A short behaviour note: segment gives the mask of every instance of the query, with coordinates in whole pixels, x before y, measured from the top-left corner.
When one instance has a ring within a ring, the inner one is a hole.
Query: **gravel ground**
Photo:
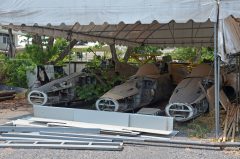
[[[185,148],[164,147],[142,146],[124,146],[124,151],[97,151],[75,150],[64,150],[42,149],[12,149],[8,148],[4,149],[0,149],[0,159],[79,159],[106,159],[104,158],[113,159],[157,159],[161,158],[166,159],[202,159],[206,158],[213,159],[222,159],[220,158],[229,159],[239,159],[240,157],[239,151],[227,151],[213,150]]]
[[[167,146],[144,146],[124,145],[124,151],[97,151],[75,150],[67,150],[45,149],[20,149],[4,148],[0,148],[0,159],[79,159],[77,158],[84,159],[106,159],[104,158],[113,159],[149,159],[157,159],[161,158],[166,159],[179,159],[177,158],[186,159],[202,159],[206,158],[213,159],[219,159],[223,158],[230,159],[240,159],[240,150],[233,149],[229,150],[220,151],[219,149],[202,149],[181,147],[179,148]],[[32,109],[31,106],[17,107],[14,106],[13,110],[11,106],[7,106],[8,110],[6,108],[0,109],[0,124],[6,123],[6,122],[14,119],[15,118],[19,118],[19,116],[28,115],[32,113]],[[176,139],[188,140],[190,138],[182,137],[176,137]]]

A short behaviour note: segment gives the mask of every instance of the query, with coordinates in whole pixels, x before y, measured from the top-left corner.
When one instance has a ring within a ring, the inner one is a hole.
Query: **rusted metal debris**
[[[201,64],[196,67],[196,68],[192,70],[191,74],[189,75],[183,80],[179,83],[173,92],[172,96],[170,98],[169,103],[166,107],[165,110],[167,115],[170,116],[175,117],[173,118],[177,121],[182,122],[189,120],[198,116],[206,112],[209,108],[207,98],[207,91],[213,84],[213,70],[211,66],[207,64]]]
[[[171,75],[173,84],[176,85],[180,83],[189,73],[189,65],[191,64],[187,63],[170,63],[169,66],[169,72]]]
[[[16,91],[7,91],[3,90],[5,91],[0,91],[0,101],[9,100],[15,98]]]
[[[161,100],[166,99],[169,97],[172,91],[172,85],[171,80],[169,74],[161,74],[157,67],[153,64],[146,64],[139,68],[136,74],[124,83],[113,88],[107,92],[101,97],[96,101],[96,106],[97,110],[106,111],[124,111],[133,110],[150,104],[151,103]]]
[[[87,73],[73,73],[73,74],[50,82],[44,85],[37,88],[33,88],[31,92],[28,95],[28,99],[29,103],[34,104],[43,105],[48,104],[53,105],[51,104],[67,103],[74,100],[76,97],[75,87],[82,83],[86,82],[86,81],[94,83],[95,81],[92,76]]]
[[[169,104],[166,106],[165,111],[168,116],[173,116],[176,121],[181,122],[187,121],[192,119],[208,111],[214,111],[215,100],[214,99],[214,78],[213,69],[211,65],[207,64],[201,64],[196,66],[188,76],[178,84],[169,100]],[[229,111],[230,105],[232,108],[232,102],[230,98],[235,98],[234,96],[238,91],[236,87],[236,75],[233,71],[229,72],[223,69],[221,72],[221,80],[220,99],[220,103],[222,107],[225,111]]]

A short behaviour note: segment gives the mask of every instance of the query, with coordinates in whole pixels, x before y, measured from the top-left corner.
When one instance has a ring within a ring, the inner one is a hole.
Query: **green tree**
[[[172,52],[168,55],[171,55],[173,60],[178,60],[182,62],[191,62],[200,63],[206,61],[213,61],[213,50],[211,48],[201,47],[203,48],[186,47],[179,47],[181,48],[177,48]]]
[[[214,49],[212,48],[203,47],[201,50],[201,57],[200,61],[201,63],[206,61],[210,61],[213,62],[214,60]]]
[[[135,53],[143,54],[146,53],[157,53],[160,51],[157,51],[161,49],[161,48],[153,46],[148,45],[144,45],[144,46],[135,47],[134,50]]]
[[[54,41],[54,39],[53,38],[36,36],[36,37],[32,38],[34,39],[34,44],[27,44],[24,51],[17,54],[15,58],[9,58],[3,55],[0,56],[0,82],[1,82],[8,85],[14,86],[23,87],[27,88],[27,81],[26,72],[29,70],[33,70],[36,66],[37,65],[44,65],[50,63],[50,62],[55,60],[67,46],[68,44],[67,40],[60,38],[59,38]],[[63,63],[63,60],[59,61]]]
[[[47,47],[47,44],[44,44],[43,46],[35,44],[27,45],[26,44],[25,51],[23,52],[18,54],[19,59],[20,58],[27,59],[31,59],[35,64],[39,65],[43,65],[49,63],[51,63],[52,60],[53,62],[66,47],[67,47],[68,43],[65,39],[59,38],[57,39],[56,39],[54,43],[51,47]]]
[[[170,54],[174,60],[178,60],[184,62],[193,62],[196,57],[197,54],[196,49],[196,48],[189,47],[185,48],[181,47],[182,48],[177,48],[172,52]]]

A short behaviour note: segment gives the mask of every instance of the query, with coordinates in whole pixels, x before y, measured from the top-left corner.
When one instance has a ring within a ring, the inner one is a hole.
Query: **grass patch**
[[[188,124],[188,129],[187,127],[188,133],[187,131],[188,135],[188,136],[192,137],[203,138],[207,138],[208,136],[207,134],[211,132],[210,128],[209,127],[205,122],[199,121],[198,122],[194,121],[192,123]]]
[[[189,137],[204,138],[208,138],[210,134],[211,133],[212,133],[215,127],[214,116],[214,112],[210,112],[196,118],[188,122],[181,123],[177,123],[176,125],[176,129],[177,129],[184,134]]]

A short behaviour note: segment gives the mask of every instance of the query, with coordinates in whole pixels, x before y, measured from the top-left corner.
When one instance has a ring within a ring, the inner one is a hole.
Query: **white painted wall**
[[[9,46],[8,45],[9,39],[8,41],[9,37],[8,34],[8,30],[2,29],[1,25],[0,27],[0,50],[8,50]],[[13,32],[13,37],[14,35],[13,39],[14,37],[14,42],[17,47],[18,43],[18,37],[17,32]]]

